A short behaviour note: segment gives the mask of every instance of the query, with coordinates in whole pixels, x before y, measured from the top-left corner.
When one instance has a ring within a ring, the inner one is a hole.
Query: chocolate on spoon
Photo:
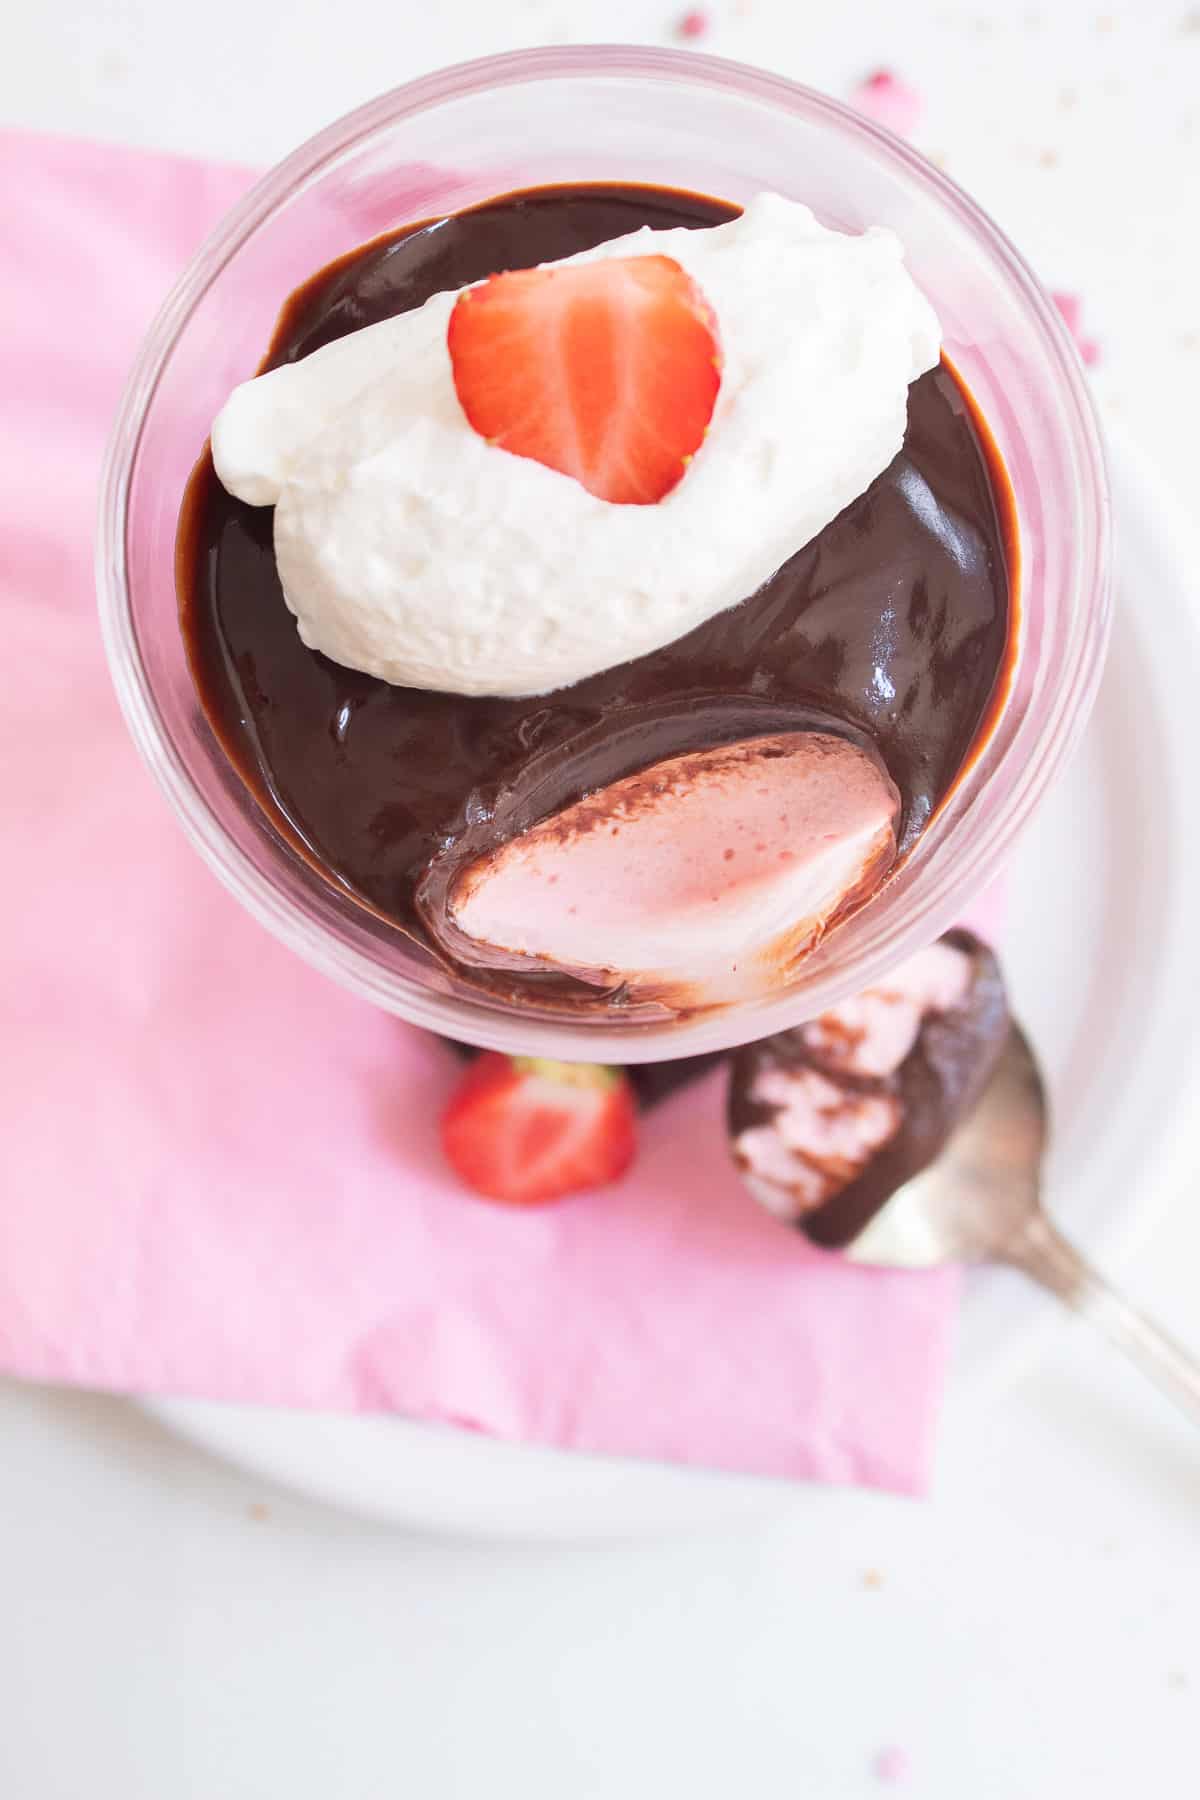
[[[1003,980],[995,953],[970,931],[954,930],[901,966],[883,982],[811,1022],[741,1048],[733,1058],[727,1111],[733,1154],[746,1182],[764,1206],[826,1248],[850,1245],[900,1187],[932,1162],[984,1086],[1004,1045],[1010,1023]]]
[[[923,952],[876,989],[815,1023],[740,1051],[733,1070],[730,1111],[735,1157],[755,1195],[822,1244],[843,1246],[853,1260],[878,1266],[929,1267],[946,1262],[998,1262],[1021,1270],[1095,1325],[1200,1424],[1200,1363],[1118,1295],[1055,1228],[1040,1205],[1040,1173],[1047,1135],[1047,1109],[1043,1079],[1027,1039],[1009,1016],[995,956],[967,933],[951,932],[932,950],[950,949],[970,966],[955,995],[954,966]],[[864,1067],[892,1060],[913,1026],[909,1047],[886,1073],[863,1073]]]

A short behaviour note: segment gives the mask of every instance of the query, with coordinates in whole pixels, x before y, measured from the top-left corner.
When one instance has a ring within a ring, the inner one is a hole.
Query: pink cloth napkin
[[[134,349],[172,277],[249,178],[239,170],[24,134],[0,135],[0,600],[9,649],[0,730],[0,937],[6,946],[0,1098],[0,1368],[19,1376],[122,1390],[401,1413],[471,1426],[504,1438],[913,1491],[925,1484],[958,1287],[954,1275],[866,1272],[810,1249],[745,1198],[725,1156],[717,1075],[647,1117],[636,1171],[617,1189],[526,1214],[486,1205],[462,1191],[440,1162],[434,1122],[458,1067],[447,1047],[352,998],[302,965],[238,908],[189,848],[127,738],[101,656],[90,567],[95,487],[105,435]]]

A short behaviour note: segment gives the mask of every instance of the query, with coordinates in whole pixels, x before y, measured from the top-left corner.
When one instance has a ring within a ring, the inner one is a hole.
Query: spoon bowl
[[[1040,1170],[1049,1134],[1049,1113],[1042,1073],[1023,1030],[1014,1021],[1003,1049],[975,1107],[952,1134],[937,1160],[897,1190],[846,1250],[852,1260],[885,1266],[927,1267],[950,1261],[971,1263],[1013,1260],[1012,1253],[1035,1221],[1041,1219]]]
[[[976,1104],[955,1129],[936,1160],[899,1188],[845,1250],[853,1261],[879,1266],[918,1268],[949,1262],[998,1263],[1021,1270],[1098,1327],[1200,1424],[1200,1363],[1121,1297],[1092,1269],[1049,1220],[1041,1204],[1041,1169],[1048,1136],[1048,1108],[1043,1079],[1034,1052],[1021,1028],[1013,1021],[1006,1043]]]

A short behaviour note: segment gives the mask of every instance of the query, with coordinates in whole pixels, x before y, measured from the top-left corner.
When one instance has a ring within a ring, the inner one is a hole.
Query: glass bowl
[[[1080,363],[1053,305],[1013,247],[965,193],[901,142],[831,99],[765,72],[688,52],[615,47],[540,49],[463,64],[388,93],[320,133],[258,182],[203,246],[168,298],[146,339],[123,396],[103,474],[97,564],[102,623],[115,685],[134,739],[195,846],[242,904],[305,959],[371,1001],[432,1030],[487,1047],[566,1058],[643,1062],[722,1048],[799,1023],[869,983],[948,926],[996,871],[1080,734],[1097,686],[1109,623],[1109,506],[1101,440]],[[775,996],[684,1021],[625,1021],[619,1015],[570,1018],[481,996],[320,875],[281,838],[226,761],[197,703],[178,624],[174,566],[176,522],[186,480],[220,404],[258,366],[283,299],[319,267],[372,236],[518,188],[574,180],[625,181],[688,188],[740,203],[764,188],[807,202],[827,224],[852,230],[887,224],[905,243],[908,266],[939,312],[947,352],[986,416],[1013,483],[1020,541],[1020,645],[1011,691],[990,738],[894,880],[801,965],[796,981]]]

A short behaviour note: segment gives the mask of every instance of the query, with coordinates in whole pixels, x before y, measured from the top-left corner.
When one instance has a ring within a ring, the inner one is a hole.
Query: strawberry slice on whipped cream
[[[664,646],[747,597],[870,485],[902,447],[910,383],[939,361],[940,326],[889,230],[845,233],[824,228],[805,205],[762,193],[734,221],[705,229],[641,230],[548,266],[505,273],[356,331],[237,387],[212,425],[213,464],[226,489],[252,506],[274,506],[274,552],[283,593],[304,643],[339,663],[398,685],[471,695],[522,696],[557,690]]]

